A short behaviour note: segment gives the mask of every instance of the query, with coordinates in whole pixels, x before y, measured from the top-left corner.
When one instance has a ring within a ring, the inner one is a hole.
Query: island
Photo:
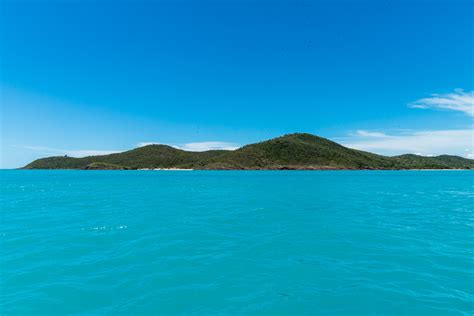
[[[211,170],[388,170],[421,169],[474,169],[474,160],[450,155],[445,155],[430,157],[408,154],[390,157],[348,148],[327,139],[306,133],[294,133],[257,143],[244,146],[236,150],[214,150],[199,152],[191,152],[164,145],[150,145],[119,153],[79,158],[65,156],[51,157],[36,160],[20,169],[72,169],[95,170]]]

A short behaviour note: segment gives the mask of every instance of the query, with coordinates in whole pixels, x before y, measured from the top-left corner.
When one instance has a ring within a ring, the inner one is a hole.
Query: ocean
[[[1,316],[16,315],[473,315],[474,309],[474,171],[58,171],[2,170],[0,174],[0,312]]]

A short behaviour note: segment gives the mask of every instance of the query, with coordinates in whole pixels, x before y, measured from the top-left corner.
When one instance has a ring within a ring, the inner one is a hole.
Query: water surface
[[[0,315],[175,315],[236,315],[471,315],[474,311],[474,173],[468,171],[108,171],[0,171],[1,220],[0,225]]]

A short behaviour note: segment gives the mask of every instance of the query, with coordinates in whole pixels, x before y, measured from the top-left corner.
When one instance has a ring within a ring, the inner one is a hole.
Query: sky
[[[351,147],[387,155],[414,153],[425,155],[453,154],[474,158],[473,109],[474,97],[473,74],[474,68],[473,5],[470,0],[395,0],[363,1],[337,0],[289,1],[251,0],[203,1],[196,0],[140,1],[44,1],[0,0],[0,105],[1,109],[0,168],[20,167],[35,159],[53,155],[85,156],[122,151],[152,143],[166,144],[188,150],[229,149],[293,132],[306,132],[325,137]]]

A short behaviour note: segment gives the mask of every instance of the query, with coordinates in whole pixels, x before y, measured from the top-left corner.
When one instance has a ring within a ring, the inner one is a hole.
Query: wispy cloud
[[[177,148],[189,151],[197,151],[218,150],[235,150],[239,148],[239,146],[233,143],[228,142],[211,141],[207,142],[198,142],[188,143],[181,145],[173,146]]]
[[[470,158],[474,158],[474,132],[472,128],[465,129],[426,130],[422,131],[406,131],[395,133],[388,133],[377,131],[358,130],[342,141],[345,146],[357,149],[374,152],[387,155],[396,155],[406,153],[413,153],[428,156],[444,154],[451,154],[458,155]],[[456,89],[453,93],[443,94],[432,94],[430,97],[421,99],[409,104],[411,108],[448,110],[464,113],[470,117],[474,117],[474,91],[466,92],[461,89]]]
[[[472,117],[474,116],[474,91],[465,92],[461,89],[456,89],[453,93],[443,94],[432,94],[431,97],[420,99],[408,105],[413,108],[428,109],[439,109],[446,110],[459,111],[464,113]]]
[[[341,142],[345,146],[361,150],[374,152],[386,155],[395,155],[407,153],[414,153],[429,156],[434,155],[449,154],[458,155],[470,158],[474,157],[474,131],[471,129],[459,129],[455,130],[441,130],[405,132],[401,134],[389,135],[382,137],[376,133],[369,132],[365,133],[358,133],[358,136],[354,136]]]
[[[381,132],[374,131],[358,130],[356,131],[356,135],[364,137],[371,137],[382,138],[391,137],[386,134]]]
[[[22,146],[23,148],[31,150],[38,152],[42,154],[51,155],[67,155],[73,157],[81,157],[101,155],[105,155],[120,152],[118,151],[96,150],[88,150],[86,149],[82,150],[78,150],[62,149],[40,146]]]
[[[206,142],[195,142],[180,144],[165,144],[157,142],[141,142],[136,145],[139,147],[141,147],[149,145],[158,144],[168,145],[175,148],[184,150],[189,151],[196,151],[196,152],[212,150],[235,150],[241,147],[237,144],[229,142],[213,141],[208,141]]]

